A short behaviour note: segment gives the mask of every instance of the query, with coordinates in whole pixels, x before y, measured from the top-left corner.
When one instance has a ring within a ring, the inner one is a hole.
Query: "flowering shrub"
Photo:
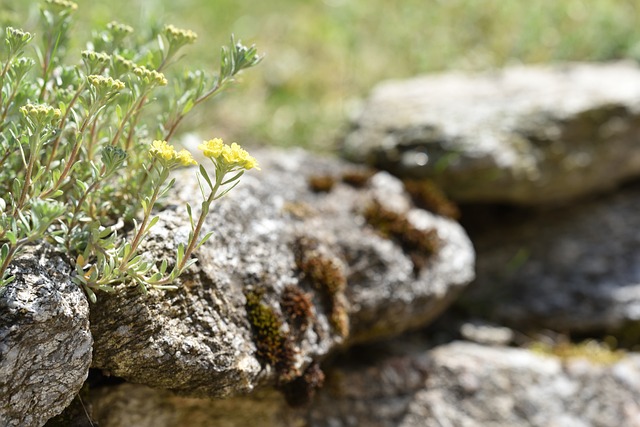
[[[33,33],[7,26],[4,48],[0,56],[0,289],[14,279],[9,273],[11,262],[26,245],[43,240],[49,241],[67,254],[75,269],[73,280],[83,287],[92,301],[96,300],[96,290],[113,291],[116,284],[136,285],[144,292],[151,288],[172,288],[174,280],[196,261],[190,255],[211,235],[199,236],[211,204],[232,189],[245,171],[258,166],[254,158],[236,144],[226,145],[219,138],[205,142],[199,147],[214,164],[215,176],[211,178],[203,166],[199,170],[203,200],[198,218],[194,219],[191,206],[186,206],[192,229],[186,243],[178,245],[175,262],[150,262],[138,254],[141,242],[158,219],[152,213],[154,206],[175,182],[170,177],[173,169],[197,164],[187,150],[178,151],[169,144],[180,124],[193,108],[220,92],[243,70],[257,64],[261,58],[254,47],[247,47],[231,38],[231,45],[222,48],[220,68],[216,74],[199,71],[169,72],[183,46],[196,42],[196,33],[169,25],[149,40],[136,39],[133,27],[112,21],[103,31],[94,34],[78,65],[65,63],[72,15],[78,5],[68,0],[46,0],[41,7],[41,26],[37,43]]]

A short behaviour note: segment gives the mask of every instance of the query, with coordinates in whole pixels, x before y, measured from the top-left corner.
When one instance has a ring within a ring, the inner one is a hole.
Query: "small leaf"
[[[190,204],[188,203],[186,203],[186,207],[192,231],[193,231],[195,227],[192,214],[192,209]]]
[[[12,246],[15,246],[17,242],[17,238],[14,232],[10,231],[6,231],[5,236]]]
[[[199,169],[200,173],[204,179],[205,179],[211,189],[214,187],[208,174],[206,170],[203,165],[200,165]]]
[[[154,216],[149,223],[145,231],[146,234],[159,220],[159,216]]]
[[[188,114],[194,106],[195,104],[193,100],[194,99],[189,99],[183,108],[181,114],[184,115]]]
[[[223,182],[221,185],[225,185],[234,181],[238,179],[243,175],[245,171],[243,170],[231,178]]]
[[[164,274],[166,271],[168,264],[166,259],[165,258],[162,262],[159,270],[161,274]]]
[[[181,264],[182,260],[184,257],[185,247],[184,243],[179,243],[178,245],[176,259],[176,263],[177,265]]]
[[[97,298],[95,294],[90,288],[87,284],[86,286],[84,286],[85,291],[87,294],[89,298],[89,299],[92,303],[96,303],[97,302]]]
[[[210,231],[201,239],[197,246],[197,248],[198,248],[204,244],[204,243],[210,239],[210,238],[214,233],[214,231]]]

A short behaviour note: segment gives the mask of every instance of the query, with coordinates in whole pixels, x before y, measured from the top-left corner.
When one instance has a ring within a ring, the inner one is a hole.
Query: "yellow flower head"
[[[203,151],[204,156],[212,159],[216,159],[221,156],[224,146],[223,140],[219,138],[215,138],[208,141],[204,141],[203,144],[199,145],[198,148]]]
[[[193,158],[189,151],[183,149],[178,153],[173,146],[162,140],[154,140],[149,151],[150,155],[160,160],[171,167],[179,165],[184,166],[188,166],[198,164]]]
[[[176,160],[183,166],[185,166],[196,165],[197,163],[193,158],[190,152],[184,149],[182,150],[176,154]]]
[[[162,140],[154,140],[150,149],[150,154],[155,157],[167,161],[173,160],[177,155],[175,148],[173,146]]]
[[[205,156],[217,162],[222,162],[230,168],[239,167],[247,170],[255,168],[259,170],[258,162],[246,150],[242,149],[240,145],[234,142],[231,146],[224,144],[223,140],[219,138],[214,138],[216,139],[209,140],[198,146],[198,148],[202,150]]]

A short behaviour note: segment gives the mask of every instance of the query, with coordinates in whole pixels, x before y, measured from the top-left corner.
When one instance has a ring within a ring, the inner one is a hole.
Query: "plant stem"
[[[149,201],[143,214],[143,220],[138,229],[131,244],[131,251],[122,259],[118,268],[121,273],[125,271],[128,263],[131,258],[136,252],[137,248],[141,242],[146,231],[146,227],[148,223],[152,209],[156,202],[162,185],[168,176],[170,171],[166,168],[164,168],[160,176],[159,183],[156,187]]]

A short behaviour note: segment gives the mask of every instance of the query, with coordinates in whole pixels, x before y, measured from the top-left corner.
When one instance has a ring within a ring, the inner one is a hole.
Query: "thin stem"
[[[216,199],[216,195],[222,183],[224,177],[224,173],[217,173],[216,177],[216,181],[207,199],[202,204],[202,208],[196,225],[193,231],[190,242],[185,251],[183,258],[180,263],[174,267],[174,271],[182,272],[191,255],[197,246],[201,230],[209,210],[211,203]],[[172,275],[171,274],[153,283],[153,286],[158,286],[167,284],[173,281]]]
[[[14,57],[10,55],[10,57],[9,55],[0,75],[0,87],[1,89],[4,85],[4,80],[9,68],[11,63]],[[2,92],[0,89],[0,106],[2,103]]]
[[[29,160],[26,171],[24,184],[22,188],[20,196],[13,210],[13,216],[19,210],[21,210],[25,203],[29,188],[31,185],[31,177],[38,153],[37,152],[40,144],[37,140],[39,137],[40,129],[36,129],[34,133],[31,137],[33,139],[30,144],[30,151]]]
[[[7,159],[10,155],[13,152],[10,150],[8,148],[0,160],[0,167],[2,167],[2,166]]]
[[[146,230],[147,225],[150,217],[151,211],[157,200],[162,185],[168,176],[170,170],[166,169],[163,169],[159,181],[159,185],[155,188],[144,213],[143,214],[143,220],[138,229],[131,244],[131,251],[122,259],[118,268],[121,273],[125,271],[128,263],[131,258],[136,252],[137,248],[141,242]]]
[[[116,132],[109,145],[115,146],[120,138],[125,127],[127,123],[133,114],[141,108],[143,104],[146,100],[147,96],[146,94],[142,94],[138,101],[133,103],[131,108],[127,111],[121,122],[121,123]]]
[[[62,137],[62,130],[64,127],[69,116],[70,112],[72,108],[79,98],[86,84],[83,82],[79,87],[70,102],[66,109],[64,114],[61,119],[59,127],[60,128],[60,132],[56,137],[52,144],[52,150],[46,165],[46,170],[49,171],[50,170],[50,166],[54,159]]]
[[[70,172],[73,166],[76,162],[83,140],[83,134],[87,126],[92,122],[92,118],[93,112],[89,111],[88,115],[84,120],[78,132],[78,137],[75,143],[64,169],[55,184],[48,190],[43,193],[40,197],[46,197],[58,190]]]
[[[88,187],[78,201],[74,209],[72,218],[68,225],[68,231],[66,241],[66,245],[69,250],[69,246],[71,231],[77,224],[78,215],[81,209],[84,202],[91,193],[93,192],[106,176],[105,173],[106,169],[106,165],[103,165],[100,172],[100,176]]]
[[[12,245],[9,250],[7,256],[0,267],[0,278],[3,278],[5,272],[13,258],[14,255],[17,248],[17,245]]]
[[[219,81],[207,92],[195,100],[193,106],[194,107],[203,102],[209,98],[221,89],[226,82],[227,78],[222,81]],[[186,116],[186,114],[179,113],[173,121],[169,127],[169,131],[165,136],[164,140],[168,142],[173,136],[177,129],[179,125]]]
[[[208,208],[215,198],[215,195],[220,185],[220,181],[217,181],[214,188],[209,196],[205,202],[207,209],[203,209],[200,214],[198,221],[194,229],[192,238],[187,248],[186,248],[184,256],[178,268],[179,272],[183,269],[195,248],[198,242],[198,238],[208,212]]]

